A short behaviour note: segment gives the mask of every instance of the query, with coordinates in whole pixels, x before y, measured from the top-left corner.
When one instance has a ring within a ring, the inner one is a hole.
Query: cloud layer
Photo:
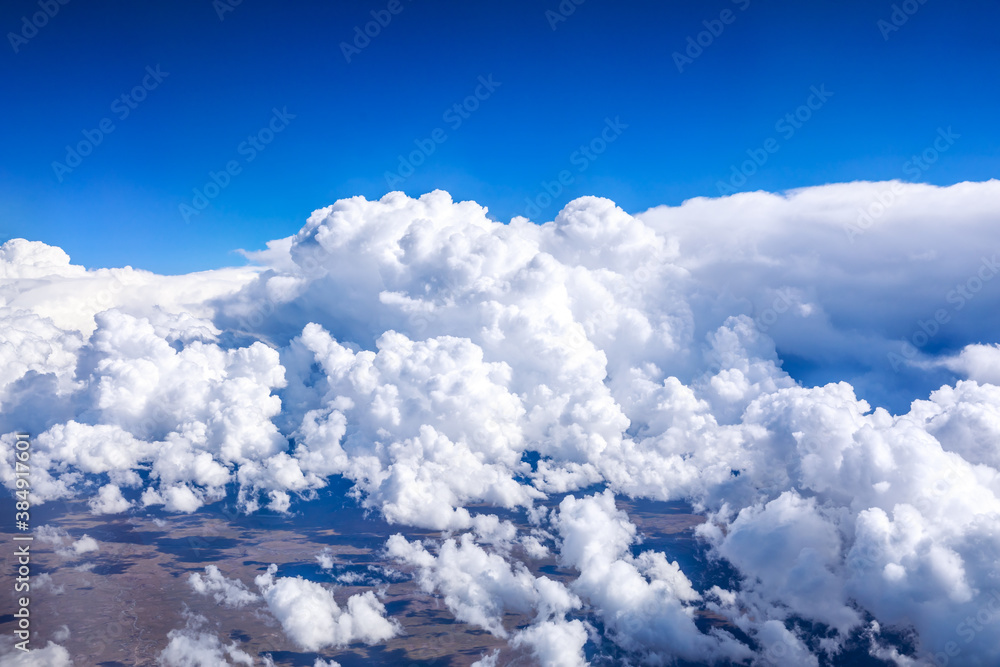
[[[590,649],[660,664],[676,659],[802,665],[860,646],[888,664],[927,664],[958,649],[963,665],[1000,661],[1000,642],[981,620],[1000,609],[1000,382],[996,334],[988,316],[1000,303],[991,228],[999,214],[1000,182],[940,187],[894,183],[849,183],[776,194],[749,193],[629,215],[607,200],[587,196],[572,202],[550,223],[492,221],[484,208],[437,191],[415,200],[394,192],[375,202],[355,197],[314,212],[300,232],[249,255],[258,266],[168,278],[130,269],[84,269],[56,248],[16,239],[0,248],[0,400],[7,457],[17,429],[32,432],[35,501],[84,495],[97,515],[143,506],[188,513],[233,493],[244,511],[286,511],[337,476],[349,478],[360,501],[397,525],[452,531],[439,540],[389,539],[386,554],[411,570],[424,591],[440,593],[454,617],[482,627],[543,664],[583,664]],[[260,597],[293,641],[306,650],[387,639],[399,631],[372,592],[352,596],[342,609],[321,584],[268,572],[257,578]],[[690,573],[661,550],[645,549],[615,497],[689,501],[707,519],[696,532],[707,553],[736,572],[732,583],[698,590]],[[194,589],[235,607],[259,596],[214,570],[191,578]],[[569,576],[565,582],[532,572],[532,562],[551,553]],[[192,631],[170,641],[222,654],[229,649]],[[488,508],[520,517],[518,525],[498,520]],[[908,632],[914,645],[893,643]]]

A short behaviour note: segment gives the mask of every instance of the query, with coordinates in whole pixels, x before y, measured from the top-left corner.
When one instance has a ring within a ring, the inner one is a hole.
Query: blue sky
[[[0,9],[5,138],[0,154],[1,235],[6,238],[22,236],[61,246],[79,263],[94,266],[131,265],[168,274],[242,263],[232,248],[255,248],[297,230],[311,211],[346,196],[378,197],[395,188],[414,196],[438,187],[485,205],[500,221],[527,212],[530,201],[546,203],[544,183],[559,194],[536,217],[547,221],[574,196],[607,195],[630,213],[703,195],[714,196],[750,154],[768,157],[736,190],[777,190],[831,182],[899,178],[943,184],[994,177],[1000,160],[995,120],[1000,99],[994,80],[1000,54],[995,32],[1000,10],[993,2],[900,4],[894,27],[891,2],[764,2],[612,3],[596,0],[559,2],[321,2],[266,3],[246,0],[224,12],[209,0],[131,4],[69,0],[35,32],[22,21],[41,11],[38,1],[16,0]],[[959,136],[932,165],[916,169],[906,163],[949,128]],[[52,164],[67,164],[67,147],[96,136],[103,120],[114,127],[71,172]],[[778,122],[810,100],[813,87],[833,93],[790,132]],[[181,204],[192,205],[213,171],[224,185],[197,214],[182,215]],[[386,22],[368,44],[346,56],[343,48],[374,16]],[[385,172],[400,172],[400,157],[424,150],[411,176],[388,185]],[[679,72],[674,52],[684,53],[699,34],[704,45]],[[599,149],[601,132],[614,139],[598,154],[577,152],[593,141]],[[275,110],[295,117],[275,122],[280,132],[267,134]],[[243,142],[262,131],[260,151]]]

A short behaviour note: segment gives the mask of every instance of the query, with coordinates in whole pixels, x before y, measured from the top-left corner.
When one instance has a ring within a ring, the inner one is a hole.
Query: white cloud
[[[898,355],[897,365],[924,357],[940,342],[964,344],[993,339],[988,315],[1000,307],[1000,291],[992,279],[1000,269],[994,227],[1000,180],[977,183],[960,183],[949,187],[893,182],[854,182],[798,189],[785,193],[750,192],[717,199],[696,198],[674,207],[660,206],[636,217],[677,245],[676,264],[689,271],[701,288],[693,298],[706,300],[694,307],[727,314],[749,313],[785,353],[808,359],[866,391],[904,407],[915,383],[930,389],[945,376],[895,372],[888,354]],[[870,368],[871,372],[844,371],[858,366]],[[878,201],[892,197],[888,208]],[[943,323],[934,323],[940,310]]]
[[[231,646],[223,645],[217,635],[205,632],[195,633],[187,633],[174,630],[169,635],[169,644],[159,655],[158,662],[165,667],[219,667],[225,665],[253,665],[253,658],[248,654]]]
[[[416,200],[395,192],[377,201],[351,198],[315,212],[298,233],[249,255],[263,266],[170,277],[132,270],[75,267],[60,249],[16,239],[0,247],[0,456],[0,481],[13,490],[14,430],[32,431],[32,498],[36,502],[87,495],[94,512],[127,511],[122,487],[135,488],[141,505],[193,513],[236,487],[240,509],[287,512],[337,474],[352,480],[363,504],[398,524],[453,531],[425,545],[393,536],[388,552],[413,568],[422,587],[440,592],[455,616],[507,637],[536,656],[578,656],[583,628],[563,616],[581,603],[606,628],[604,640],[645,659],[745,659],[750,649],[725,632],[700,632],[693,619],[702,610],[722,615],[763,647],[778,646],[788,664],[812,664],[868,631],[874,652],[897,661],[926,660],[969,630],[960,624],[990,603],[1000,551],[999,354],[992,318],[1000,303],[992,266],[1000,180],[941,188],[927,185],[855,183],[687,202],[631,216],[604,199],[581,197],[545,224],[492,222],[483,207],[435,191]],[[372,593],[352,597],[342,610],[323,585],[269,573],[258,582],[268,606],[300,647],[385,639],[398,631]],[[708,520],[697,532],[712,554],[737,569],[733,590],[697,591],[688,574],[662,552],[636,549],[636,529],[611,495],[691,502]],[[511,555],[547,558],[547,547],[576,577],[568,587],[534,575]],[[997,634],[979,632],[962,648],[962,661],[991,664],[1000,660]],[[870,629],[868,614],[884,627],[916,631],[916,656],[903,655]],[[896,201],[858,234],[858,218],[888,187]],[[798,619],[832,628],[817,648],[791,627]],[[503,627],[507,611],[535,614],[533,625],[516,633]],[[553,514],[539,500],[593,486],[610,492],[566,497]],[[499,508],[530,520],[532,531],[519,534]],[[227,581],[201,576],[205,591],[225,596]],[[804,383],[784,371],[793,360]]]
[[[447,539],[437,547],[437,556],[430,554],[420,542],[408,542],[401,534],[394,535],[386,542],[389,557],[415,568],[417,581],[425,592],[438,592],[443,595],[445,604],[458,620],[479,626],[500,638],[509,634],[503,623],[505,613],[536,613],[537,619],[562,618],[565,613],[580,606],[580,600],[569,592],[564,585],[545,576],[535,577],[519,561],[511,564],[501,555],[487,551],[476,543],[471,533],[464,533],[457,539]]]
[[[73,555],[78,555],[90,552],[95,552],[99,550],[99,546],[97,541],[87,535],[83,535],[79,540],[77,540],[70,545],[69,549]]]
[[[995,445],[1000,437],[1000,386],[991,384],[980,384],[974,381],[960,381],[954,386],[945,386],[930,394],[929,400],[915,402],[909,416],[919,423],[929,433],[934,436],[945,450],[955,452],[970,463],[987,465],[995,469],[1000,469],[1000,450]]]
[[[496,667],[500,653],[499,648],[488,654],[484,655],[481,659],[473,663],[471,667]]]
[[[0,332],[0,388],[2,400],[16,406],[22,397],[7,394],[10,385],[32,371],[41,374],[51,374],[55,380],[55,388],[65,391],[72,387],[72,376],[76,363],[78,350],[83,345],[83,338],[77,332],[61,330],[50,320],[31,311],[14,309],[6,306],[0,306],[0,318],[5,323]]]
[[[32,586],[35,590],[45,590],[49,592],[53,595],[61,595],[65,593],[65,585],[61,584],[57,586],[52,583],[53,579],[50,573],[42,573],[35,576]]]
[[[584,654],[583,649],[588,637],[587,627],[579,620],[570,621],[545,621],[532,625],[513,636],[511,643],[514,647],[527,646],[538,664],[547,667],[582,667],[589,664]]]
[[[200,629],[208,622],[204,617],[194,614],[186,613],[187,621],[185,628],[171,630],[167,635],[169,642],[157,657],[157,663],[163,667],[217,667],[243,665],[252,667],[257,663],[250,654],[238,648],[237,642],[227,645],[223,644],[216,634]]]
[[[987,345],[979,344],[966,345],[956,356],[942,359],[939,364],[965,377],[979,382],[1000,385],[1000,345],[996,344]]]
[[[613,632],[612,639],[626,650],[641,655],[643,660],[654,663],[668,663],[677,657],[703,661],[741,660],[752,656],[752,651],[729,634],[716,631],[705,634],[697,628],[694,621],[695,604],[701,597],[675,562],[668,562],[661,552],[645,551],[635,558],[628,551],[635,539],[636,529],[625,513],[616,508],[613,495],[606,492],[579,499],[571,495],[562,500],[553,522],[562,540],[559,556],[561,564],[579,570],[579,576],[571,586],[571,590],[593,606],[596,612]]]
[[[320,553],[316,555],[316,559],[322,569],[329,570],[334,567],[335,560],[331,550],[326,546]]]
[[[6,637],[0,645],[0,667],[69,667],[74,664],[69,652],[62,646],[50,641],[42,648],[31,648],[27,652],[14,647],[14,641]]]
[[[99,543],[93,538],[85,534],[77,540],[73,540],[67,531],[54,526],[44,525],[34,528],[34,535],[40,542],[53,545],[55,553],[64,558],[74,558],[87,553],[99,551]]]
[[[288,637],[303,650],[318,651],[326,647],[340,647],[357,641],[372,645],[389,639],[402,632],[399,624],[385,617],[385,607],[371,591],[350,596],[344,609],[337,604],[330,590],[317,583],[298,577],[274,577],[278,567],[272,564],[266,573],[258,576],[255,580],[271,613],[277,618]]]
[[[131,506],[131,502],[124,498],[119,487],[113,484],[106,484],[100,488],[97,495],[88,502],[92,513],[97,514],[117,514],[127,511]]]
[[[292,484],[281,468],[287,442],[270,419],[281,411],[281,401],[271,390],[284,386],[284,372],[276,352],[259,342],[242,348],[226,349],[196,340],[175,350],[150,321],[115,311],[97,314],[98,327],[80,353],[73,399],[89,423],[74,419],[55,424],[34,438],[32,459],[35,469],[33,491],[37,501],[72,496],[81,474],[122,476],[144,467],[151,467],[151,476],[159,485],[143,491],[143,505],[163,504],[168,511],[193,512],[203,504],[223,497],[225,484],[238,479],[244,504],[254,508],[258,488],[278,492]],[[92,505],[96,511],[122,510],[124,501],[106,486]],[[272,506],[279,509],[288,498],[276,493],[270,497]],[[5,483],[12,485],[13,473],[4,471]],[[13,446],[4,455],[12,456]]]
[[[89,335],[95,328],[95,315],[112,308],[124,307],[136,315],[155,319],[176,317],[183,321],[213,317],[213,300],[237,291],[256,277],[257,269],[252,267],[224,269],[174,276],[162,276],[129,267],[113,269],[88,269],[70,263],[70,259],[62,249],[34,241],[14,238],[0,246],[0,295],[8,306],[16,310],[29,311],[48,319],[61,329]],[[211,326],[198,325],[205,333],[213,330]]]
[[[326,407],[308,412],[300,430],[301,444],[296,454],[305,473],[324,475],[340,472],[357,481],[390,521],[437,528],[470,526],[471,516],[461,505],[480,499],[502,507],[527,506],[540,493],[514,480],[523,445],[517,422],[524,414],[520,401],[505,388],[511,371],[504,363],[484,363],[482,349],[466,340],[444,337],[417,342],[389,331],[377,340],[377,355],[365,351],[353,354],[318,326],[309,325],[294,343],[310,350],[327,375]],[[358,426],[345,429],[345,420]]]
[[[225,577],[215,565],[208,565],[205,569],[205,575],[196,572],[189,575],[189,584],[193,590],[203,595],[211,595],[219,603],[229,607],[241,607],[261,599],[259,595],[252,592],[239,580]]]
[[[793,491],[787,491],[765,505],[745,508],[729,525],[726,537],[718,546],[718,552],[742,571],[753,573],[757,581],[746,581],[744,588],[744,596],[768,595],[797,614],[818,620],[846,634],[861,622],[858,612],[851,607],[842,586],[841,561],[841,537],[835,521],[828,518],[812,498],[804,499]]]

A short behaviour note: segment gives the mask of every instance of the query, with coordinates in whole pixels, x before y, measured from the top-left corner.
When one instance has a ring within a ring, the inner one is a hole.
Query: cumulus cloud
[[[528,646],[533,656],[539,665],[546,667],[582,667],[589,664],[582,649],[588,638],[587,627],[579,620],[557,622],[547,621],[532,625],[516,634],[510,643],[515,647]]]
[[[252,592],[239,580],[225,577],[215,565],[207,565],[204,577],[199,573],[191,573],[189,577],[189,584],[193,590],[202,595],[211,595],[215,601],[228,607],[241,607],[261,599],[259,595]]]
[[[897,182],[855,182],[797,189],[784,193],[750,192],[722,198],[695,198],[679,206],[659,206],[636,217],[677,244],[677,264],[689,271],[703,289],[692,296],[713,312],[749,314],[785,354],[811,360],[817,367],[815,381],[848,380],[855,386],[902,410],[914,396],[914,386],[925,392],[947,380],[949,376],[908,370],[907,363],[931,356],[930,350],[993,340],[988,314],[1000,307],[998,248],[993,230],[1000,180],[943,187]]]
[[[32,491],[38,501],[75,495],[83,475],[106,475],[133,484],[140,482],[134,471],[147,468],[157,485],[143,491],[142,505],[164,505],[168,511],[189,512],[224,495],[224,486],[234,480],[240,485],[243,504],[256,508],[258,487],[270,490],[284,479],[281,466],[287,442],[270,419],[281,411],[281,400],[271,392],[285,383],[277,352],[259,342],[232,350],[195,340],[177,351],[150,321],[112,310],[97,315],[98,325],[79,357],[76,373],[80,379],[71,398],[78,408],[77,418],[53,425],[34,438],[32,456],[36,472]],[[92,504],[95,511],[122,510],[125,501],[106,485]],[[13,483],[13,472],[5,472],[7,484]],[[285,502],[280,496],[271,496],[272,504]]]
[[[316,559],[321,568],[328,571],[334,567],[335,560],[331,550],[328,547],[323,549],[320,553],[316,555]]]
[[[56,554],[64,558],[76,558],[83,554],[99,551],[99,543],[93,538],[85,534],[75,541],[67,531],[54,526],[43,525],[34,529],[34,535],[40,542],[53,545]]]
[[[474,541],[472,534],[466,532],[456,539],[448,539],[438,546],[436,555],[431,554],[420,542],[410,542],[400,534],[393,535],[386,544],[389,557],[415,568],[417,581],[427,593],[437,592],[443,595],[445,604],[458,620],[477,625],[499,637],[507,637],[509,633],[503,624],[505,613],[534,614],[538,619],[561,618],[569,611],[580,606],[580,600],[562,584],[546,576],[534,577],[522,563],[511,563],[497,553],[490,553]],[[540,640],[541,635],[531,634]]]
[[[69,549],[73,555],[78,555],[84,553],[99,551],[99,546],[97,541],[87,535],[83,535],[80,539],[75,541],[70,545]]]
[[[958,640],[967,665],[1000,661],[1000,640],[968,623],[992,604],[1000,555],[1000,364],[993,315],[1000,305],[994,240],[1000,180],[947,187],[893,183],[855,183],[691,201],[631,216],[604,198],[578,198],[547,223],[493,221],[475,202],[455,202],[445,192],[343,200],[313,213],[299,232],[248,256],[259,266],[169,278],[127,269],[89,269],[73,265],[61,249],[17,239],[0,247],[0,405],[1,481],[14,489],[14,431],[32,431],[32,497],[35,502],[86,495],[95,514],[128,511],[126,493],[142,506],[191,513],[235,490],[240,509],[287,512],[339,474],[349,479],[360,502],[392,523],[450,532],[422,543],[393,535],[386,552],[413,571],[422,589],[439,593],[456,618],[479,625],[541,661],[578,660],[584,642],[607,643],[641,660],[750,660],[816,665],[862,643],[882,660],[926,662]],[[328,588],[271,571],[257,578],[261,596],[294,642],[306,649],[390,638],[399,631],[370,591],[338,606]],[[635,527],[614,496],[687,501],[707,519],[696,532],[709,557],[733,567],[733,581],[703,590],[664,552],[640,547]],[[552,557],[574,575],[567,585],[531,573],[531,560]],[[192,584],[225,601],[236,583],[208,570]],[[508,612],[533,617],[518,631],[503,624]],[[733,630],[701,630],[706,613]],[[912,647],[892,644],[893,633],[913,633]],[[597,637],[570,610],[594,619]],[[892,205],[872,206],[891,191]]]
[[[965,432],[953,435],[946,429],[952,409],[964,410],[965,404],[946,400],[952,392],[976,392],[976,383],[962,383],[927,402],[916,402],[912,412],[897,418],[859,402],[846,383],[811,389],[791,388],[757,399],[744,416],[747,427],[757,426],[747,467],[726,493],[719,496],[719,511],[698,532],[746,576],[739,596],[746,609],[734,615],[751,634],[747,619],[805,617],[840,631],[823,649],[835,655],[849,632],[861,630],[858,605],[886,624],[918,631],[924,656],[936,653],[952,639],[963,617],[984,605],[983,594],[997,586],[996,569],[984,565],[1000,547],[994,534],[1000,514],[995,469],[968,461],[953,450],[972,446]],[[993,640],[978,640],[976,651],[989,656],[999,649]]]
[[[308,325],[292,345],[309,351],[326,374],[325,407],[308,411],[299,430],[300,444],[295,453],[301,470],[312,477],[341,473],[358,482],[370,504],[378,504],[388,520],[434,528],[469,527],[471,519],[464,505],[477,500],[505,507],[528,506],[541,493],[514,478],[528,469],[519,462],[523,446],[517,423],[524,411],[520,402],[506,387],[511,371],[504,363],[484,363],[482,349],[466,340],[446,336],[419,342],[389,331],[376,341],[377,353],[349,351],[317,325]],[[389,443],[381,440],[392,434]]]
[[[169,643],[159,656],[159,664],[165,667],[216,667],[232,665],[254,665],[253,656],[236,648],[235,644],[231,645],[223,645],[217,635],[208,632],[190,633],[173,630],[168,635]]]
[[[678,656],[688,660],[715,662],[750,658],[752,651],[729,634],[715,631],[705,634],[695,625],[695,604],[701,597],[675,561],[669,562],[663,553],[647,550],[634,557],[628,550],[636,538],[636,529],[623,511],[617,509],[611,492],[581,498],[568,496],[562,501],[553,522],[562,540],[559,558],[561,563],[579,571],[580,577],[570,586],[572,590],[590,603],[613,632],[613,640],[626,650],[641,655],[644,661],[666,664]]]
[[[303,650],[318,651],[326,647],[339,647],[355,642],[362,642],[371,645],[390,639],[402,631],[398,623],[386,617],[385,607],[371,591],[349,596],[344,609],[337,604],[331,591],[320,584],[298,577],[274,577],[278,567],[272,564],[265,573],[254,579],[270,611],[280,623],[287,636]]]
[[[340,667],[340,664],[333,660],[324,660],[318,657],[312,667]]]
[[[123,306],[135,314],[154,319],[173,316],[192,322],[213,315],[212,300],[237,291],[254,279],[258,270],[252,267],[216,270],[176,276],[162,276],[129,267],[109,269],[90,269],[70,263],[70,258],[62,249],[34,241],[13,239],[0,246],[0,295],[7,306],[15,311],[28,311],[49,320],[62,330],[73,331],[88,335],[96,328],[95,315],[112,308]],[[196,322],[195,328],[206,334],[215,328]]]
[[[132,503],[123,497],[121,490],[117,485],[111,484],[106,484],[100,488],[97,495],[88,502],[92,513],[97,514],[117,514],[125,512],[132,506]]]
[[[50,573],[41,573],[34,577],[32,585],[35,590],[45,590],[53,595],[61,595],[65,593],[65,585],[61,584],[57,586],[52,583],[54,581]]]
[[[957,355],[940,360],[938,363],[966,378],[995,385],[1000,385],[1000,345],[996,344],[989,345],[973,344],[963,348]]]
[[[500,652],[498,648],[492,652],[483,656],[480,660],[472,663],[472,667],[495,667],[499,658]]]
[[[71,667],[74,663],[68,651],[62,646],[50,641],[42,648],[35,648],[25,651],[15,648],[13,640],[5,637],[0,645],[0,667]]]
[[[157,663],[163,667],[217,667],[243,665],[250,667],[258,664],[250,654],[238,648],[238,643],[223,644],[215,633],[201,629],[208,621],[202,616],[186,612],[187,622],[184,628],[171,630],[168,635],[169,642],[157,657]]]

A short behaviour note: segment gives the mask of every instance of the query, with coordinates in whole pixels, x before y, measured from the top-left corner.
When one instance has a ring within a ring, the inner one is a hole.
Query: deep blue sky
[[[886,41],[876,22],[891,18],[893,2],[857,1],[584,2],[553,31],[545,14],[560,2],[429,2],[401,0],[403,9],[348,64],[339,47],[389,1],[280,3],[244,0],[221,20],[211,0],[124,2],[71,0],[15,53],[7,33],[22,31],[22,17],[40,11],[37,0],[8,0],[0,11],[4,141],[0,150],[1,237],[23,236],[63,246],[76,262],[92,266],[132,265],[170,274],[242,262],[232,248],[255,248],[297,230],[311,211],[345,196],[379,197],[390,189],[383,176],[439,126],[448,136],[399,188],[414,196],[438,187],[482,203],[501,221],[525,211],[526,201],[568,168],[575,179],[538,218],[548,220],[571,198],[585,194],[607,195],[632,212],[701,195],[718,195],[717,182],[771,136],[781,147],[739,190],[773,190],[838,181],[899,178],[942,184],[987,179],[1000,173],[997,72],[1000,68],[997,3],[927,1]],[[185,223],[178,208],[231,159],[243,169],[203,212]],[[51,165],[107,117],[116,128],[60,183]],[[962,137],[935,165],[916,176],[904,174],[904,162],[933,142],[938,128],[950,126]],[[824,85],[835,94],[789,139],[782,138],[774,123],[808,99],[810,87]],[[725,9],[733,11],[732,21],[681,74],[671,58]],[[575,150],[599,135],[608,116],[629,126],[582,174],[571,160]],[[491,75],[502,85],[453,131],[441,114],[476,90],[478,77]],[[238,150],[242,141],[268,124],[274,107],[296,116],[250,164]],[[147,65],[170,74],[123,120],[111,102],[143,81]]]

